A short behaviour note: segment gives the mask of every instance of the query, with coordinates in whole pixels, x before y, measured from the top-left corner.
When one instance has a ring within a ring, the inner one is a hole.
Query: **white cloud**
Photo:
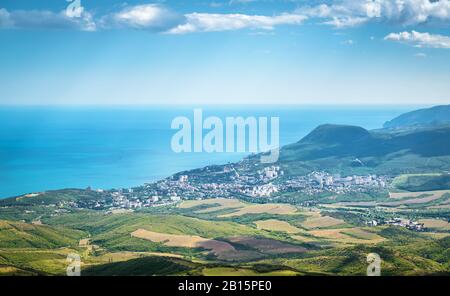
[[[317,19],[320,23],[339,28],[353,27],[370,22],[385,22],[399,24],[407,26],[430,22],[437,23],[450,24],[450,0],[319,0],[328,3],[311,6],[304,6],[292,12],[270,16],[241,14],[190,13],[183,15],[173,12],[161,4],[146,4],[126,7],[120,11],[99,17],[94,21],[93,16],[81,6],[76,7],[68,13],[40,10],[22,11],[24,10],[10,11],[0,8],[0,28],[70,28],[82,30],[95,30],[99,28],[135,28],[177,34],[196,32],[226,31],[247,28],[270,30],[279,25],[293,25],[300,24],[308,18]],[[234,3],[252,2],[254,0],[230,0]]]
[[[108,14],[100,17],[94,22],[92,15],[82,7],[75,7],[75,9],[58,13],[40,10],[26,11],[14,11],[10,12],[5,9],[0,9],[0,28],[67,28],[85,30],[90,30],[114,28],[131,28],[148,30],[173,34],[180,34],[198,32],[206,32],[236,30],[247,28],[265,30],[271,30],[280,25],[295,25],[300,24],[308,17],[294,13],[287,13],[271,16],[260,15],[232,14],[192,13],[182,15],[178,14],[159,4],[143,4],[145,5],[128,6],[119,11]],[[81,17],[72,17],[76,15]]]
[[[183,17],[158,4],[146,4],[144,5],[140,5],[128,7],[118,12],[103,18],[102,24],[107,27],[111,26],[128,27],[143,29],[147,29],[159,31],[167,30],[168,29],[179,24],[180,22],[185,21]]]
[[[371,21],[380,21],[398,23],[404,25],[415,25],[427,22],[439,22],[448,23],[450,20],[450,0],[352,0],[335,1],[331,4],[323,4],[299,8],[297,12],[313,18],[324,19],[323,23],[331,25],[340,28],[356,26]]]
[[[415,56],[419,58],[425,58],[428,56],[424,53],[416,53]]]
[[[239,14],[220,14],[198,13],[185,14],[186,22],[175,27],[168,31],[168,33],[175,34],[180,34],[198,32],[207,32],[220,31],[237,30],[246,28],[270,30],[279,25],[294,25],[301,24],[306,18],[305,16],[297,14],[289,14],[287,13],[274,16],[251,15]]]
[[[0,9],[0,28],[5,28],[12,27],[13,23],[11,21],[10,17],[10,13],[5,9]]]
[[[239,3],[249,3],[257,1],[258,0],[230,0],[229,3],[231,5]]]
[[[359,17],[333,17],[332,20],[327,21],[323,22],[324,24],[331,25],[337,28],[342,28],[358,26],[359,25],[367,22],[368,20],[367,18]]]
[[[436,34],[422,33],[414,31],[410,32],[404,31],[406,32],[395,33],[391,33],[384,38],[386,40],[406,43],[412,45],[416,47],[422,47],[437,48],[450,49],[450,37]]]
[[[88,31],[92,31],[96,30],[96,25],[91,14],[87,12],[82,12],[79,17],[71,17],[66,14],[66,11],[62,11],[58,13],[44,10],[18,10],[9,12],[5,9],[0,9],[0,29],[10,28],[21,29],[76,29]]]
[[[351,39],[348,40],[344,41],[343,40],[342,44],[347,45],[353,45],[356,43]]]

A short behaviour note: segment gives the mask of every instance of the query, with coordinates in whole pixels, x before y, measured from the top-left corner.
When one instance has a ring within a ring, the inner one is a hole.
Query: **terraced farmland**
[[[287,222],[274,219],[270,219],[266,220],[261,220],[253,222],[256,224],[256,225],[258,229],[260,229],[272,231],[277,231],[289,233],[291,233],[289,234],[301,232],[301,229],[297,228],[298,227],[293,226]]]
[[[217,216],[220,218],[234,217],[249,214],[260,214],[264,213],[271,214],[287,215],[297,213],[297,208],[291,205],[283,204],[251,204],[253,205],[248,205],[244,207],[240,208],[234,212],[227,214]]]

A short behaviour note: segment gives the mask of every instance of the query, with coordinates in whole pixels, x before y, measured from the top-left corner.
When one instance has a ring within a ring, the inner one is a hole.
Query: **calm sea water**
[[[171,138],[175,131],[170,129],[172,119],[177,116],[186,116],[193,119],[193,107],[139,106],[140,107],[0,107],[0,198],[51,189],[70,188],[84,188],[88,186],[95,188],[114,188],[134,186],[166,177],[176,172],[212,164],[220,164],[239,160],[245,154],[235,153],[183,153],[179,154],[172,152],[170,145]],[[280,141],[282,145],[298,141],[318,125],[327,123],[359,125],[368,129],[380,128],[384,122],[400,114],[417,108],[417,106],[378,106],[374,107],[348,106],[344,107],[252,106],[203,107],[204,116],[217,116],[221,118],[228,116],[280,116]]]

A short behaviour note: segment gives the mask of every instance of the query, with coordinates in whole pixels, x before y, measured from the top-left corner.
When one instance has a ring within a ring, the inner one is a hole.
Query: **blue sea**
[[[284,145],[298,141],[317,126],[326,123],[358,125],[368,129],[380,128],[384,122],[402,113],[416,109],[419,106],[277,106],[184,106],[180,107],[158,106],[105,106],[29,107],[8,106],[0,108],[0,198],[53,189],[70,188],[118,188],[135,186],[160,179],[180,171],[201,167],[212,164],[223,164],[241,159],[246,154],[240,153],[174,153],[171,148],[171,139],[176,131],[171,129],[171,121],[177,116],[193,117],[193,108],[203,108],[204,117],[215,116],[221,118],[242,116],[269,117],[278,116],[280,120],[280,144]]]

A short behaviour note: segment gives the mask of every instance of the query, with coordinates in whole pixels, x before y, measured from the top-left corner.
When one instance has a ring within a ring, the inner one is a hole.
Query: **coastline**
[[[0,197],[5,198],[38,191],[53,190],[64,188],[112,188],[137,186],[147,182],[156,181],[182,171],[212,165],[238,161],[247,154],[227,153],[174,153],[169,149],[170,139],[174,132],[170,128],[170,122],[174,116],[182,115],[191,116],[192,111],[191,106],[182,106],[178,108],[163,107],[168,113],[162,112],[159,106],[149,106],[143,109],[133,107],[129,110],[122,110],[118,107],[105,108],[90,107],[52,106],[48,107],[19,107],[12,113],[0,111],[1,117],[0,121],[6,128],[0,134],[0,150],[6,152],[0,155],[4,167],[0,171],[0,179],[4,179]],[[254,114],[268,116],[273,114],[280,116],[280,146],[295,143],[321,123],[337,123],[361,125],[367,128],[379,128],[386,121],[398,114],[413,109],[413,106],[390,106],[380,105],[374,110],[365,106],[294,106],[266,106],[254,107],[230,105],[223,110],[216,106],[207,106],[204,113],[221,117]],[[16,118],[25,118],[24,122],[16,122]]]

